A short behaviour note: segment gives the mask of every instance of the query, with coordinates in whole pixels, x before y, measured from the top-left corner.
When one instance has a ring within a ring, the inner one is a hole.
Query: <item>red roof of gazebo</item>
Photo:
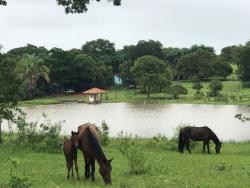
[[[91,89],[90,89],[81,93],[85,94],[95,94],[106,93],[107,91],[97,88],[93,88]]]

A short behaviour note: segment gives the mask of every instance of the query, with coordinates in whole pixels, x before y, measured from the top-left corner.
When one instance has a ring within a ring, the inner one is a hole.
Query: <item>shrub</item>
[[[222,82],[216,77],[214,78],[213,78],[209,85],[209,87],[211,91],[209,92],[209,96],[213,96],[211,97],[217,96],[219,95],[219,91],[222,90],[223,86]]]
[[[20,164],[18,160],[13,158],[10,158],[11,162],[10,175],[9,182],[9,186],[12,188],[27,188],[31,187],[32,184],[29,176],[26,176],[24,173],[20,175],[20,171],[18,169],[19,164]]]
[[[166,90],[166,92],[172,95],[174,99],[175,97],[175,99],[177,98],[181,95],[183,94],[187,94],[188,92],[188,91],[184,86],[177,84],[175,85],[169,86]]]
[[[28,147],[36,151],[60,152],[61,152],[62,144],[62,139],[61,141],[60,136],[61,126],[62,122],[53,123],[48,119],[47,118],[46,114],[43,114],[43,118],[44,118],[42,123],[34,122],[30,122],[30,123],[26,121],[26,116],[24,115],[19,116],[15,122],[17,126],[17,137],[16,141],[19,145],[24,147]]]
[[[250,88],[250,82],[242,82],[242,87],[245,88]]]
[[[166,149],[167,149],[168,143],[169,142],[168,138],[160,134],[159,133],[156,137],[155,135],[152,139],[151,138],[147,144],[147,147],[151,148]]]
[[[192,88],[196,90],[197,90],[198,93],[203,87],[201,83],[199,82],[194,82]]]
[[[136,144],[137,139],[132,139],[132,138],[127,136],[123,136],[123,132],[122,132],[118,135],[119,147],[120,148],[118,148],[123,155],[127,158],[129,166],[129,169],[130,173],[136,175],[148,173],[152,170],[151,169],[146,163],[145,155],[142,148],[139,144]]]
[[[109,144],[110,143],[109,136],[109,128],[108,124],[104,121],[102,121],[100,130],[101,140],[101,145],[105,146]]]

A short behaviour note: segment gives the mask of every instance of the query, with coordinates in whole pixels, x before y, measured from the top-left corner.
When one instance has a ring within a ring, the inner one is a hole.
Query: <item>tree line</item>
[[[209,79],[213,77],[218,77],[223,80],[233,72],[231,64],[237,64],[239,77],[246,85],[250,80],[250,41],[243,45],[233,46],[229,46],[222,49],[220,54],[216,55],[213,47],[202,45],[194,45],[189,48],[180,48],[164,47],[159,41],[149,40],[141,40],[135,45],[129,45],[125,46],[121,49],[116,49],[114,44],[108,40],[100,39],[91,41],[87,42],[79,49],[64,50],[59,48],[48,49],[29,44],[25,46],[9,50],[7,53],[1,54],[0,62],[5,68],[12,69],[12,73],[17,75],[19,82],[19,94],[22,99],[30,99],[30,98],[63,93],[70,89],[76,92],[81,92],[92,87],[108,88],[114,85],[114,75],[119,75],[122,79],[125,86],[136,87],[149,95],[153,91],[161,91],[170,86],[172,80],[188,80],[199,79],[200,81]],[[3,78],[3,83],[7,80]]]

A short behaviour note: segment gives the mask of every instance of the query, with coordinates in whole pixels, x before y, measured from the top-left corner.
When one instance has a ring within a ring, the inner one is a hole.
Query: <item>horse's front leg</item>
[[[206,141],[203,141],[203,153],[205,153],[205,151]]]
[[[73,162],[72,160],[71,171],[71,175],[74,179],[74,171],[73,166]]]
[[[189,153],[191,154],[191,151],[189,147],[189,143],[190,143],[188,139],[186,142],[186,147]]]
[[[210,153],[209,140],[207,142],[207,146],[208,154],[210,154]]]
[[[70,173],[71,167],[70,163],[67,163],[66,166],[67,166],[67,170],[68,174],[67,175],[67,179],[71,178],[70,177]]]
[[[78,167],[77,162],[77,158],[74,159],[74,160],[76,175],[77,173],[77,178],[79,181],[80,177],[79,179]]]

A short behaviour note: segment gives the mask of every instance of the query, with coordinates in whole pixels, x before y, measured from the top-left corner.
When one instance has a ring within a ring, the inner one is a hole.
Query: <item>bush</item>
[[[155,135],[152,139],[151,138],[147,144],[147,147],[151,148],[166,149],[167,149],[168,143],[169,142],[168,138],[160,134],[159,133],[156,137]]]
[[[222,90],[223,86],[222,82],[216,77],[214,78],[213,78],[209,85],[209,87],[211,91],[209,92],[209,96],[213,96],[211,97],[217,96],[219,95],[219,91]]]
[[[108,145],[110,143],[109,136],[109,128],[108,124],[104,121],[102,121],[100,130],[101,140],[101,145],[104,146]]]
[[[9,185],[12,188],[27,188],[31,187],[32,184],[29,176],[26,176],[24,173],[20,175],[20,171],[18,169],[19,164],[20,164],[18,160],[13,158],[10,158],[11,162],[10,174]]]
[[[61,141],[60,136],[61,126],[62,122],[53,123],[48,119],[47,118],[46,114],[43,114],[43,118],[44,118],[43,122],[39,124],[38,122],[32,122],[28,123],[26,120],[26,116],[24,115],[19,116],[15,122],[17,126],[17,137],[16,141],[19,145],[24,147],[28,147],[36,151],[60,152],[61,152],[62,144],[62,139]]]
[[[137,140],[138,139],[132,139],[132,138],[127,136],[123,136],[123,132],[122,132],[118,135],[119,147],[120,148],[118,148],[123,155],[127,158],[129,166],[129,169],[130,173],[136,175],[148,173],[152,170],[151,169],[146,163],[145,155],[143,151],[143,147],[142,147],[138,144],[136,144]]]
[[[183,94],[187,94],[188,92],[188,91],[184,86],[177,84],[175,85],[169,86],[166,90],[166,92],[172,95],[174,99],[175,97],[175,99],[177,98],[181,95]]]
[[[242,87],[245,88],[250,88],[250,82],[242,82]]]

